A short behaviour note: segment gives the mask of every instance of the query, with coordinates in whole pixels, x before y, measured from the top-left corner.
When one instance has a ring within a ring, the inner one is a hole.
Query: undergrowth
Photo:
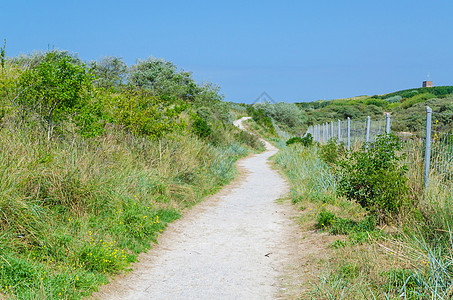
[[[453,247],[450,236],[451,215],[448,208],[452,198],[435,192],[435,189],[428,191],[424,199],[420,194],[420,157],[423,153],[416,147],[411,148],[407,146],[404,150],[410,158],[403,158],[404,162],[410,161],[407,168],[408,188],[411,202],[403,202],[398,217],[390,220],[389,225],[379,224],[379,216],[354,201],[350,201],[338,194],[340,176],[334,162],[339,161],[333,145],[305,147],[300,144],[294,144],[287,147],[283,147],[275,157],[275,162],[287,175],[291,184],[291,200],[300,210],[300,222],[302,230],[317,230],[338,237],[329,246],[325,255],[328,259],[318,262],[321,273],[311,278],[311,286],[300,298],[302,299],[450,299],[453,295],[453,271],[451,254]],[[391,195],[386,195],[387,199],[391,199]]]
[[[251,151],[237,143],[215,147],[191,135],[175,134],[159,141],[138,137],[113,129],[98,138],[89,139],[76,137],[72,140],[47,140],[43,134],[35,132],[30,128],[17,129],[6,126],[0,131],[0,293],[23,299],[45,298],[50,299],[77,299],[90,294],[99,286],[107,282],[110,276],[123,270],[137,258],[137,254],[150,248],[169,222],[179,218],[184,208],[191,206],[235,177],[234,162]]]

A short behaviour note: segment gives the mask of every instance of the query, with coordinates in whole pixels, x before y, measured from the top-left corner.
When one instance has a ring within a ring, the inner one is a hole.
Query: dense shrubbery
[[[408,191],[407,178],[405,177],[406,167],[400,163],[402,156],[398,155],[398,151],[402,151],[402,146],[397,137],[384,135],[378,137],[375,144],[363,146],[361,150],[353,152],[346,158],[339,162],[341,176],[339,182],[338,193],[350,200],[354,200],[373,214],[381,221],[387,221],[392,217],[397,215],[408,200]]]
[[[255,122],[263,127],[272,134],[274,135],[276,134],[275,129],[273,125],[271,117],[261,108],[256,108],[253,106],[249,105],[248,107],[247,105],[247,112],[252,118]]]
[[[298,108],[295,104],[281,102],[274,104],[269,103],[259,103],[253,104],[253,108],[257,111],[266,116],[272,118],[281,126],[283,130],[290,132],[300,132],[304,128],[306,119],[306,114]]]
[[[313,143],[313,138],[311,134],[309,132],[306,136],[302,137],[293,137],[286,141],[286,145],[288,146],[292,144],[299,143],[306,147],[308,147],[312,145]]]
[[[337,143],[336,139],[330,139],[326,145],[324,145],[320,146],[320,150],[319,154],[321,159],[325,162],[331,165],[336,165],[339,160],[345,154],[345,150],[343,145]]]
[[[56,122],[59,122],[81,112],[83,107],[89,103],[91,96],[90,91],[92,86],[91,77],[83,65],[74,64],[69,56],[60,56],[53,52],[48,52],[36,67],[24,71],[20,76],[18,82],[18,86],[19,92],[17,102],[19,106],[18,109],[22,115],[23,119],[27,119],[27,114],[33,112],[40,116],[42,122],[46,124],[48,138],[50,139]]]
[[[168,223],[180,216],[181,210],[198,202],[206,195],[232,179],[235,174],[234,162],[252,149],[263,149],[257,137],[241,132],[233,126],[228,104],[223,102],[218,87],[211,84],[198,85],[188,72],[178,71],[173,64],[162,60],[148,59],[127,70],[121,59],[108,58],[85,65],[76,57],[64,51],[50,51],[5,60],[0,73],[0,140],[5,142],[0,143],[0,227],[2,234],[0,241],[0,299],[5,292],[9,296],[21,298],[80,298],[89,294],[136,258],[138,252],[148,249]]]
[[[384,118],[384,113],[389,112],[392,114],[392,119],[396,121],[392,123],[392,130],[396,131],[413,132],[415,133],[421,131],[423,127],[422,122],[424,118],[426,106],[430,106],[434,112],[440,112],[442,106],[452,101],[453,86],[442,86],[440,87],[411,89],[383,95],[367,96],[361,96],[347,99],[325,100],[321,100],[313,102],[295,103],[308,115],[308,126],[318,124],[338,119],[343,120],[348,118],[365,120],[367,116],[377,120]],[[447,124],[440,120],[438,126],[443,127]]]

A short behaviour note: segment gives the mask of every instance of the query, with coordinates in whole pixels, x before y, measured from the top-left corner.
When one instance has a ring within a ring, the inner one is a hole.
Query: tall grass
[[[341,237],[331,245],[330,250],[324,254],[329,257],[327,265],[320,266],[321,272],[318,277],[311,280],[312,288],[301,298],[324,299],[451,299],[453,295],[453,246],[451,230],[452,218],[452,196],[448,193],[443,193],[435,174],[431,174],[430,190],[424,191],[423,183],[423,145],[418,141],[407,141],[405,148],[409,183],[414,205],[406,208],[400,222],[392,228],[384,227],[376,231],[371,228],[363,231],[354,229],[366,221],[366,212],[355,204],[335,195],[335,174],[319,157],[319,151],[317,147],[306,148],[300,145],[292,145],[280,151],[274,161],[285,171],[291,182],[292,199],[301,209],[302,228],[309,230],[318,229],[327,231],[332,234],[347,233],[347,237]],[[353,230],[345,230],[348,224],[352,225]]]
[[[0,295],[5,294],[22,299],[46,298],[51,299],[69,298],[76,299],[88,295],[100,285],[108,281],[109,276],[126,268],[128,264],[136,259],[138,253],[150,248],[169,222],[179,218],[183,209],[196,203],[235,176],[234,162],[249,151],[238,143],[215,147],[191,135],[175,134],[159,141],[134,136],[112,127],[103,136],[93,139],[77,138],[47,140],[39,128],[16,128],[6,124],[0,131]]]

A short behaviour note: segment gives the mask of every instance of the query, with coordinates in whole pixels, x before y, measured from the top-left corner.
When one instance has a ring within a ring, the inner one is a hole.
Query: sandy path
[[[287,205],[277,204],[275,200],[285,195],[288,190],[287,182],[268,164],[268,158],[277,152],[276,148],[266,143],[267,150],[263,153],[241,160],[238,165],[242,174],[237,180],[217,194],[185,213],[183,218],[172,224],[159,239],[159,244],[147,253],[140,256],[139,263],[134,264],[132,272],[121,276],[93,296],[98,299],[275,299],[282,293],[280,280],[295,248],[288,245],[289,239],[294,239],[294,234],[287,233],[294,225],[290,218],[290,209]]]

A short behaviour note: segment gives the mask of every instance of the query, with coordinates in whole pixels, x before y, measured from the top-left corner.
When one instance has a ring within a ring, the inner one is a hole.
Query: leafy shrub
[[[400,101],[402,98],[401,96],[397,95],[395,96],[394,96],[384,99],[390,104],[395,103]]]
[[[120,96],[111,95],[109,106],[114,107],[113,116],[114,122],[124,126],[133,133],[149,136],[153,138],[158,138],[172,132],[184,125],[177,122],[178,115],[187,108],[187,105],[180,100],[164,95],[157,96],[145,89],[133,89],[124,91]]]
[[[254,149],[264,149],[264,145],[263,144],[257,136],[245,131],[242,131],[242,130],[236,134],[235,135],[235,139],[241,143],[245,144],[249,146]]]
[[[75,64],[72,57],[56,52],[48,52],[37,66],[26,71],[21,74],[18,84],[22,92],[20,93],[19,102],[26,110],[31,110],[39,114],[42,118],[43,122],[47,124],[47,133],[49,139],[51,137],[55,122],[60,121],[77,112],[80,108],[84,106],[90,97],[90,90],[92,85],[90,76],[83,65]]]
[[[302,138],[300,137],[293,137],[291,138],[286,141],[286,145],[288,146],[292,144],[299,143],[303,144],[302,143]]]
[[[199,87],[192,78],[190,72],[182,71],[178,71],[176,65],[171,62],[151,57],[145,60],[140,60],[130,68],[128,80],[130,84],[140,88],[148,89],[160,94],[170,95],[184,100],[193,101],[195,96],[200,92]]]
[[[97,87],[101,87],[107,89],[112,87],[121,85],[126,75],[127,70],[127,66],[125,62],[120,58],[107,56],[103,58],[99,61],[94,61],[90,63],[90,72],[97,77],[94,83]]]
[[[370,98],[366,100],[365,99],[365,104],[368,105],[373,105],[384,108],[388,106],[389,103],[385,100],[374,98]]]
[[[267,102],[265,103],[257,103],[253,105],[254,109],[262,112],[264,115],[272,118],[279,123],[290,129],[293,128],[299,128],[303,127],[304,123],[307,119],[306,113],[299,109],[297,105],[290,103],[278,102],[280,103],[272,104]]]
[[[343,146],[338,144],[337,143],[335,139],[330,139],[326,145],[322,145],[320,148],[320,156],[321,160],[327,163],[332,164],[336,164],[339,158],[343,155],[345,151]]]
[[[205,119],[195,115],[194,118],[195,119],[193,123],[192,128],[193,132],[198,136],[202,138],[209,136],[212,132],[212,130],[211,128]]]
[[[272,120],[266,113],[262,108],[256,108],[253,106],[249,105],[247,108],[247,112],[252,118],[252,120],[266,129],[272,134],[274,135],[276,134],[275,129],[273,125]]]
[[[293,137],[286,141],[286,145],[288,146],[295,143],[299,143],[306,147],[308,147],[312,145],[313,143],[313,138],[311,134],[309,132],[306,136],[302,137]]]
[[[350,200],[354,200],[373,214],[381,221],[387,221],[390,216],[398,214],[401,210],[408,197],[408,188],[407,179],[405,175],[407,168],[399,163],[403,156],[396,153],[402,149],[402,145],[397,137],[392,135],[383,135],[378,137],[376,143],[370,146],[367,151],[364,145],[360,151],[351,153],[350,156],[340,161],[339,164],[342,176],[339,181],[338,193]]]
[[[424,102],[429,99],[435,98],[435,95],[434,95],[430,93],[422,93],[424,94],[419,94],[407,99],[402,103],[401,107],[405,109],[406,109],[418,103]]]

